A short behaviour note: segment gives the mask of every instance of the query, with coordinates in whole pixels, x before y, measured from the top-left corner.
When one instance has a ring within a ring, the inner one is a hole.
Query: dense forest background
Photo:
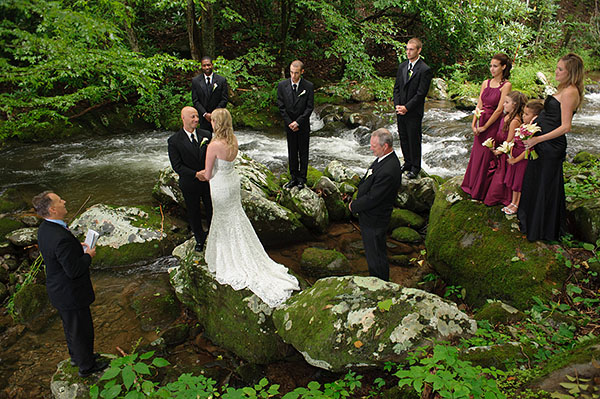
[[[553,72],[557,56],[572,50],[583,55],[587,71],[600,70],[600,14],[598,0],[373,0],[93,0],[1,0],[0,5],[0,88],[0,143],[12,137],[41,138],[58,135],[74,121],[97,109],[118,105],[126,107],[128,118],[163,128],[175,128],[179,123],[178,109],[191,101],[189,91],[191,78],[199,72],[199,60],[202,55],[212,55],[218,73],[227,78],[233,93],[231,110],[238,125],[253,125],[248,116],[273,113],[276,82],[284,76],[290,61],[300,57],[306,64],[306,76],[320,87],[321,101],[347,97],[355,85],[367,86],[379,100],[389,99],[398,62],[404,57],[404,46],[409,37],[418,36],[425,42],[422,55],[435,71],[435,76],[447,78],[451,95],[477,94],[479,83],[486,75],[490,57],[497,52],[504,52],[514,59],[513,86],[535,95],[534,81],[537,70]]]

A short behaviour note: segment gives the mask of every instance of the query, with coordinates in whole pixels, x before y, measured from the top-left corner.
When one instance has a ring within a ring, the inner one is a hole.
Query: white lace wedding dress
[[[273,261],[266,253],[241,205],[240,178],[234,167],[234,163],[216,158],[214,165],[210,185],[213,213],[207,241],[205,257],[210,271],[216,274],[216,278],[219,283],[230,285],[234,290],[249,289],[271,307],[276,307],[291,296],[292,290],[299,290],[299,285],[297,279],[288,273],[288,269],[284,266]]]

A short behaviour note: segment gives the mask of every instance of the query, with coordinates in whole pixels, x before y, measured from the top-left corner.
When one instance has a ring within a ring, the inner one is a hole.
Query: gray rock
[[[283,190],[282,201],[284,206],[300,215],[300,221],[310,229],[315,230],[320,233],[326,232],[329,222],[329,217],[326,205],[324,199],[320,197],[314,192],[308,188],[299,189],[295,187],[290,190]]]
[[[344,201],[343,202],[342,194],[337,185],[326,176],[322,176],[313,188],[316,192],[321,192],[323,198],[331,221],[336,221],[348,219],[350,215],[348,207]]]
[[[592,199],[578,200],[574,202],[567,202],[567,216],[569,220],[576,237],[585,242],[594,243],[600,238],[600,198],[590,198]]]
[[[353,185],[357,185],[360,180],[360,178],[357,173],[343,165],[340,161],[335,160],[330,162],[327,166],[324,171],[324,175],[334,181],[338,183],[347,182]]]
[[[311,277],[315,277],[319,278],[323,277],[344,275],[350,273],[350,266],[346,257],[338,251],[318,248],[306,248],[303,252],[301,258],[301,268],[304,274]]]
[[[437,182],[432,177],[420,177],[415,179],[403,179],[401,188],[400,188],[396,204],[400,208],[408,209],[416,213],[427,213],[433,204],[438,188]]]
[[[178,180],[178,174],[169,166],[159,172],[158,179],[153,188],[152,193],[152,197],[160,203],[161,205],[166,206],[178,204],[181,206],[185,207],[185,204],[182,193],[179,187]]]
[[[42,219],[34,215],[25,215],[20,218],[21,221],[28,227],[38,227],[41,223]]]
[[[407,288],[372,277],[345,276],[324,278],[317,281],[314,286],[294,296],[274,312],[273,319],[280,335],[298,350],[311,365],[336,372],[342,372],[351,367],[370,366],[382,366],[386,361],[402,362],[407,352],[418,347],[431,345],[432,340],[439,339],[447,340],[472,335],[476,330],[476,322],[458,309],[456,305],[437,296],[417,289]]]
[[[374,100],[375,96],[373,92],[369,87],[363,85],[359,85],[355,87],[354,87],[351,92],[351,98],[353,101],[360,102],[369,102]]]
[[[447,83],[441,78],[432,78],[431,85],[427,97],[437,100],[448,100],[447,88],[448,89]]]
[[[37,228],[33,227],[20,228],[22,229],[15,230],[8,234],[6,238],[14,245],[20,247],[25,247],[33,245],[37,243]]]

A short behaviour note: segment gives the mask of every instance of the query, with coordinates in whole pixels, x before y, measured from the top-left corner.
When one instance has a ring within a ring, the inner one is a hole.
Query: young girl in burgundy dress
[[[511,201],[511,189],[504,183],[507,166],[508,153],[510,152],[508,143],[512,142],[515,134],[515,130],[522,124],[521,116],[527,100],[526,96],[522,93],[518,91],[512,91],[505,97],[503,106],[504,116],[501,120],[500,126],[494,140],[496,149],[492,150],[496,158],[495,160],[496,164],[492,180],[483,203],[489,206],[499,204],[508,205]]]
[[[510,204],[501,210],[509,216],[517,212],[521,196],[521,192],[523,179],[527,165],[525,146],[519,136],[515,135],[514,140],[514,145],[511,151],[511,155],[507,161],[508,164],[504,182],[509,189],[512,190],[512,199]],[[531,100],[526,105],[523,112],[523,125],[531,124],[543,109],[544,105],[540,100]]]
[[[461,187],[464,191],[476,200],[483,200],[491,183],[492,175],[489,171],[489,166],[494,156],[490,149],[482,145],[488,138],[495,138],[501,119],[503,109],[504,99],[511,89],[511,83],[507,80],[510,76],[511,62],[507,55],[500,53],[493,56],[490,65],[490,70],[492,78],[482,83],[476,112],[481,112],[480,117],[478,113],[473,116],[472,127],[474,139],[469,161]]]

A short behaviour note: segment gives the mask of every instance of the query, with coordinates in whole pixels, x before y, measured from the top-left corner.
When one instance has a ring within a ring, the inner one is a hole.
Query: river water
[[[66,201],[72,216],[88,197],[87,206],[97,203],[120,205],[151,204],[151,190],[159,170],[169,165],[166,140],[172,132],[149,131],[127,135],[75,137],[66,142],[53,144],[32,143],[11,145],[0,150],[0,191],[8,187],[15,187],[29,197],[45,189],[56,190]],[[97,299],[92,309],[96,323],[96,346],[99,351],[114,353],[116,345],[127,351],[139,340],[150,342],[156,338],[156,333],[143,331],[128,304],[130,293],[146,282],[155,280],[158,285],[164,284],[165,270],[173,260],[166,258],[134,270],[94,271],[93,276]],[[67,357],[60,321],[56,317],[43,333],[24,332],[18,334],[17,343],[0,351],[0,398],[50,397],[49,386],[50,377],[59,361]],[[448,102],[428,102],[423,124],[423,167],[427,172],[447,177],[463,174],[468,160],[472,139],[469,128],[472,114],[454,109]],[[368,132],[358,129],[347,129],[331,134],[320,130],[323,124],[316,115],[311,120],[313,128],[310,147],[310,164],[321,170],[332,160],[340,160],[360,174],[373,159],[368,144]],[[242,130],[237,132],[241,150],[268,167],[277,174],[285,171],[287,166],[286,140],[282,133]],[[600,126],[600,94],[587,95],[584,105],[575,116],[573,130],[568,135],[568,157],[584,149],[600,153],[597,133]],[[196,345],[187,344],[172,362],[182,364],[213,362],[220,354],[209,352],[210,342]],[[270,257],[296,270],[303,247],[269,250]],[[275,375],[283,370],[286,375],[301,368],[296,384],[305,384],[315,371],[300,363],[272,371]],[[363,258],[352,259],[353,273],[367,273]],[[361,240],[356,232],[348,231],[351,240]],[[397,136],[395,123],[388,127]],[[399,144],[396,140],[395,147],[400,156]],[[405,278],[392,275],[392,280]],[[340,241],[336,235],[333,241]]]

